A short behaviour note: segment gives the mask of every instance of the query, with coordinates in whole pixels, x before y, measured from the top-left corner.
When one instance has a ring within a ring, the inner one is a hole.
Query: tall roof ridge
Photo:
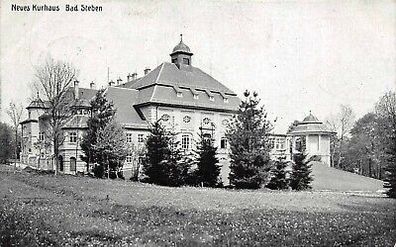
[[[159,72],[158,73],[157,77],[154,83],[155,84],[157,84],[159,80],[161,74],[164,66],[164,62],[160,64],[161,67]]]

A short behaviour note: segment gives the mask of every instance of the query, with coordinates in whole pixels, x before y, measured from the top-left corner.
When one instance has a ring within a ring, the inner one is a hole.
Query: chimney
[[[90,89],[96,89],[95,83],[92,81],[90,84]]]
[[[111,80],[108,84],[110,86],[114,86],[115,84],[115,82]]]
[[[129,73],[128,72],[127,78],[127,82],[131,82],[132,80],[132,75]]]
[[[80,81],[76,80],[74,82],[74,99],[76,99],[76,101],[79,97],[79,82]]]
[[[144,71],[144,75],[147,75],[151,70],[152,69],[146,68]]]
[[[137,75],[138,75],[136,72],[131,75],[132,76],[132,80],[136,80],[137,79]]]
[[[120,85],[122,81],[121,77],[120,79],[119,77],[117,80],[117,85]]]

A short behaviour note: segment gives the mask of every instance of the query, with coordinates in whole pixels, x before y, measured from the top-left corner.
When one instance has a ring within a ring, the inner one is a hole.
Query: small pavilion
[[[309,157],[316,156],[320,157],[322,162],[329,166],[331,165],[330,152],[330,136],[336,132],[331,131],[316,117],[310,112],[308,116],[306,116],[302,122],[300,122],[287,134],[291,142],[291,155],[299,152],[298,147],[301,143],[303,137],[305,137],[305,150]]]

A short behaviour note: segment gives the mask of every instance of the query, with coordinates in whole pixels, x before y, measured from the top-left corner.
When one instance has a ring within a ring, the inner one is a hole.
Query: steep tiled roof
[[[188,66],[188,69],[179,69],[176,65],[172,63],[165,62],[153,70],[148,74],[136,82],[131,85],[131,88],[140,89],[152,85],[158,85],[158,84],[170,86],[176,86],[181,87],[190,88],[194,90],[198,89],[211,91],[212,92],[220,92],[231,95],[236,95],[235,93],[226,87],[218,81],[198,68],[192,66]]]
[[[36,108],[40,108],[44,109],[48,107],[44,101],[39,98],[38,98],[34,100],[28,105],[29,106],[25,109]]]
[[[117,121],[129,127],[143,128],[147,128],[147,123],[143,120],[140,117],[136,111],[133,106],[137,103],[139,91],[138,90],[122,88],[118,87],[108,87],[106,93],[106,97],[113,102],[116,109],[116,114],[115,116]]]

